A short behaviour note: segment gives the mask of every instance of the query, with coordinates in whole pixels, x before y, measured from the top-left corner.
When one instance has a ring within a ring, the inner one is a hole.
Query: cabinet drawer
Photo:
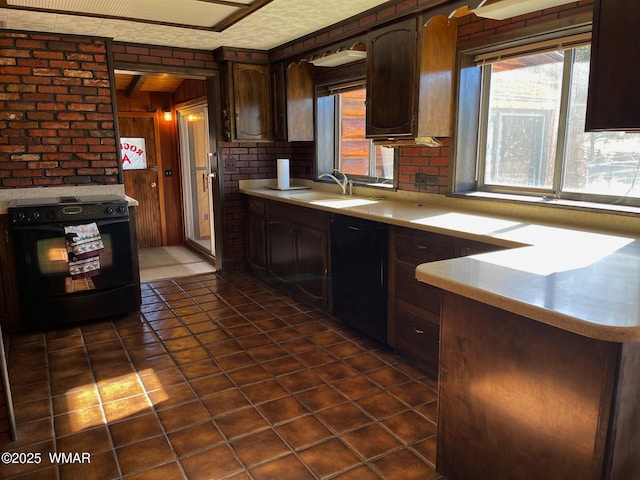
[[[395,234],[395,253],[396,257],[404,261],[410,262],[415,262],[416,264],[452,258],[453,254],[452,242],[446,237],[435,234],[430,234],[425,232],[405,233],[399,232]]]
[[[415,265],[399,261],[395,261],[395,291],[396,299],[404,301],[414,305],[425,311],[433,321],[439,322],[442,298],[442,290],[436,287],[420,282],[415,279]]]
[[[396,306],[394,310],[395,321],[394,326],[395,348],[398,354],[408,357],[418,362],[419,367],[434,375],[437,375],[439,359],[439,325],[432,322],[415,313]]]
[[[249,197],[247,204],[249,211],[257,214],[264,215],[266,211],[266,202],[262,200],[253,197]]]
[[[454,251],[455,257],[462,257],[466,256],[473,255],[495,251],[504,249],[505,248],[495,245],[476,241],[460,239],[455,239],[454,244]]]
[[[301,225],[306,225],[315,227],[322,230],[328,230],[328,220],[329,216],[327,212],[307,207],[298,206],[275,201],[269,202],[269,214],[270,218],[276,217],[281,219],[285,219],[289,222]]]

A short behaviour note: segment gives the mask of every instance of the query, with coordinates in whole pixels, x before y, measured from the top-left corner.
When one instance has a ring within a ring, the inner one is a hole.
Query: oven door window
[[[96,222],[105,248],[99,255],[99,267],[92,276],[81,278],[71,275],[64,231],[65,224],[43,225],[31,225],[16,229],[16,246],[19,257],[17,261],[19,275],[25,279],[21,286],[28,291],[23,293],[28,298],[57,296],[80,292],[116,288],[132,284],[133,271],[128,220],[120,220]]]

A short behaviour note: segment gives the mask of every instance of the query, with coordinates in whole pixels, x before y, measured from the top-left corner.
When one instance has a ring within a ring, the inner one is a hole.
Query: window
[[[549,197],[640,205],[640,134],[619,132],[584,133],[589,71],[590,46],[586,45],[568,49],[549,50],[490,62],[482,66],[482,90],[477,187],[481,190],[500,192],[544,195]]]
[[[344,173],[357,184],[365,184],[386,187],[394,187],[395,157],[396,153],[394,148],[375,145],[372,140],[365,138],[366,124],[366,111],[365,106],[366,90],[362,82],[355,85],[336,87],[327,90],[327,94],[318,97],[318,150],[317,154],[318,174],[331,173],[334,169]]]

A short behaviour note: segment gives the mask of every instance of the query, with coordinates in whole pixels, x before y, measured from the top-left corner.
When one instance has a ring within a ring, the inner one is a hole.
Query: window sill
[[[490,192],[473,191],[475,192],[455,193],[449,195],[450,197],[459,198],[490,200],[505,202],[511,202],[523,205],[530,205],[538,207],[542,207],[559,208],[586,211],[593,213],[601,213],[627,215],[631,215],[635,216],[640,215],[640,207],[624,205],[617,205],[592,202],[561,199],[550,199],[546,197],[509,194]]]
[[[358,186],[375,188],[379,188],[389,190],[395,190],[395,188],[393,184],[385,183],[374,183],[360,182],[354,181],[354,186]]]

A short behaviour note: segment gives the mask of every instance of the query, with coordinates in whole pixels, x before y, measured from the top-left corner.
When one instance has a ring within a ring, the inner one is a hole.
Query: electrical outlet
[[[438,176],[432,175],[427,175],[426,178],[426,185],[434,186],[435,185],[437,186],[439,182],[439,180]]]
[[[415,176],[414,186],[418,189],[422,189],[426,187],[427,181],[427,175],[423,173],[416,173]]]

